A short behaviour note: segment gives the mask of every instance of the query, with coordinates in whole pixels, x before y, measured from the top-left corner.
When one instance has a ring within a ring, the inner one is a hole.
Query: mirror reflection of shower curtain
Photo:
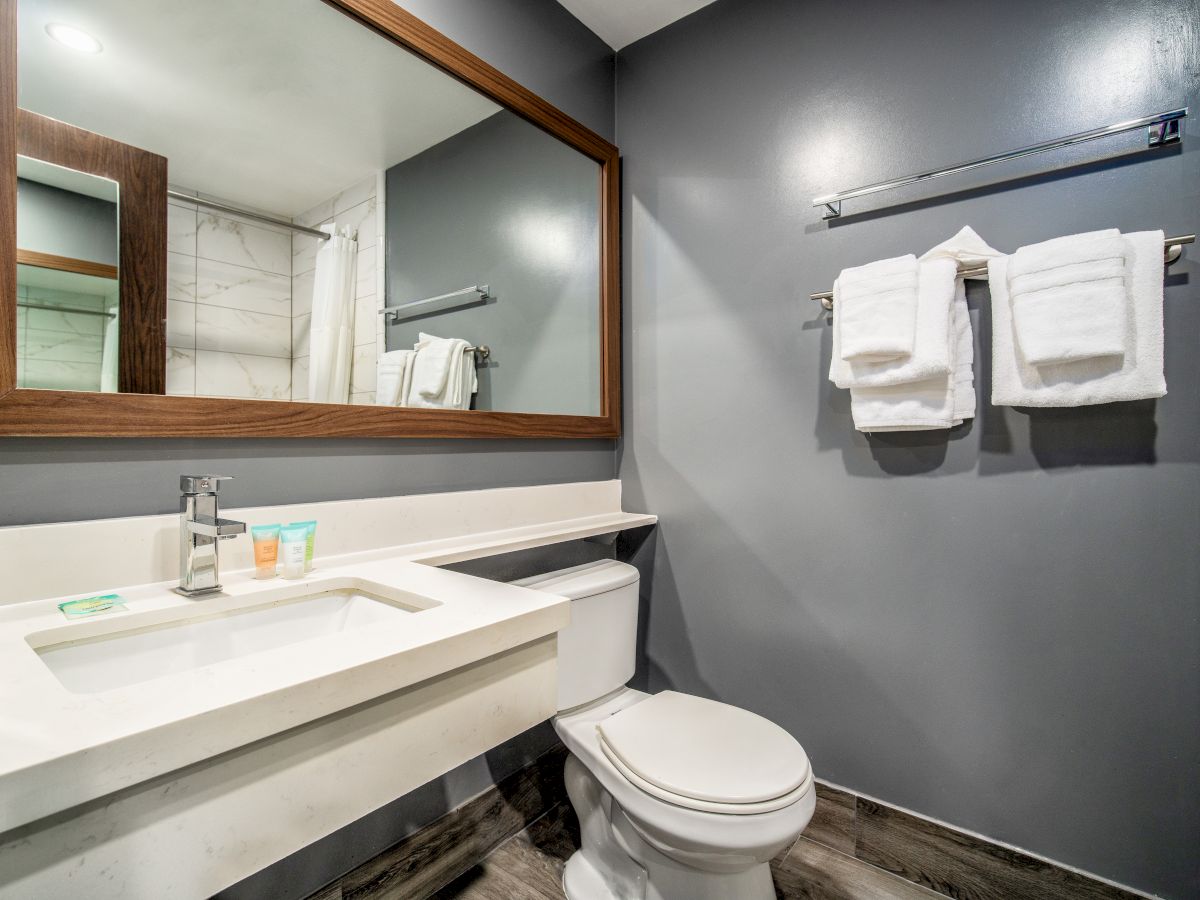
[[[339,231],[334,224],[320,229],[332,235],[317,252],[310,329],[309,402],[349,403],[351,368],[353,352],[357,241],[351,237],[351,227],[343,226]]]
[[[119,310],[118,306],[112,306],[108,311],[104,327],[102,348],[100,390],[104,392],[118,392],[118,375],[119,367],[118,358],[119,336]]]

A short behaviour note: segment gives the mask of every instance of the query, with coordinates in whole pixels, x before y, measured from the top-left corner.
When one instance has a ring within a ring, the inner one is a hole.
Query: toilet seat
[[[798,801],[811,787],[812,778],[809,760],[799,743],[775,723],[741,708],[677,692],[663,691],[604,719],[595,726],[600,750],[619,773],[640,790],[674,805],[699,811],[732,815],[754,815],[782,809]]]

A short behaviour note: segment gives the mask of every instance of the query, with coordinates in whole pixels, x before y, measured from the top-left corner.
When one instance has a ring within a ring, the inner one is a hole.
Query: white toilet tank
[[[597,699],[625,685],[634,674],[637,630],[639,573],[633,566],[613,560],[604,560],[544,574],[513,582],[517,585],[566,597],[571,600],[569,625],[558,633],[558,708],[560,712]]]

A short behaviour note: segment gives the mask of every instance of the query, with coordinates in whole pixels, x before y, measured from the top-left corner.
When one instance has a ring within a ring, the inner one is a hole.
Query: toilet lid
[[[677,692],[665,691],[616,713],[596,726],[602,749],[619,771],[640,787],[679,805],[725,812],[724,805],[747,804],[746,812],[766,811],[795,801],[810,779],[810,764],[802,747],[789,733],[769,720],[741,708]]]

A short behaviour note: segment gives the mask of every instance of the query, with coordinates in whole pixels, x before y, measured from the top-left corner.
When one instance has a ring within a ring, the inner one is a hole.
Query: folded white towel
[[[842,358],[842,320],[835,300],[833,323],[833,350],[831,354],[830,379],[840,388],[881,387],[911,383],[949,374],[951,370],[951,324],[953,317],[952,305],[957,266],[951,259],[938,259],[918,264],[918,292],[914,342],[911,355],[884,361],[847,361]]]
[[[1010,260],[1005,257],[989,261],[993,334],[992,403],[998,405],[1042,407],[1063,407],[1162,397],[1166,392],[1163,364],[1163,231],[1125,234],[1130,300],[1125,307],[1126,348],[1124,354],[1095,357],[1066,363],[1037,366],[1029,364],[1015,338],[1013,312],[1008,289]]]
[[[843,270],[834,282],[834,317],[841,320],[841,359],[848,362],[878,361],[910,356],[913,352],[916,330],[918,271],[915,257],[910,254]]]
[[[407,349],[401,349],[382,353],[377,362],[376,404],[383,406],[405,406],[409,390],[416,351]]]
[[[472,355],[467,353],[470,343],[461,339],[445,339],[422,333],[415,347],[416,354],[410,388],[407,395],[407,406],[430,408],[468,409],[476,384]]]
[[[907,371],[912,375],[921,375],[906,383],[851,387],[851,408],[856,428],[861,431],[902,431],[950,428],[975,415],[976,405],[973,376],[973,333],[967,304],[964,280],[958,276],[959,267],[975,266],[1004,255],[988,245],[969,227],[964,227],[955,235],[920,256],[920,286],[918,316],[922,316],[922,305],[930,296],[945,304],[945,326],[939,333],[944,343],[946,364],[933,374],[919,368],[922,350],[919,344],[933,320],[924,318],[918,320],[912,360],[872,367],[873,373]],[[837,381],[846,372],[835,360],[831,362],[831,380]],[[855,363],[848,370],[855,375],[869,371],[863,364]],[[836,357],[838,330],[835,298],[834,340]],[[924,309],[924,316],[931,315],[932,306]]]
[[[1129,300],[1127,273],[1127,241],[1114,229],[1070,236],[1020,248],[1009,260],[1007,282],[1015,339],[1025,362],[1037,366],[1124,354],[1127,344],[1127,307]]]
[[[951,335],[948,340],[950,347],[950,367],[947,373],[911,383],[878,388],[855,387],[851,389],[851,410],[856,430],[867,432],[915,431],[952,428],[975,415],[975,398],[972,369],[973,355],[973,337],[962,278],[953,283]]]

